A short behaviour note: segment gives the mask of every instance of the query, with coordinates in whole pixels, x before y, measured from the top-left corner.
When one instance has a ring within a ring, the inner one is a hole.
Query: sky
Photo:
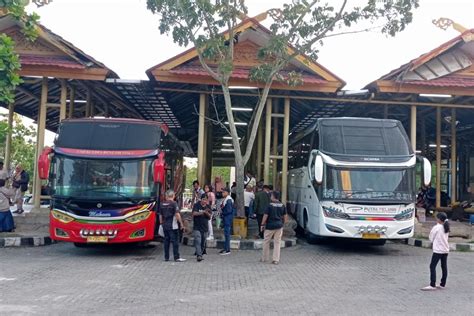
[[[171,37],[160,35],[158,28],[158,17],[146,9],[146,0],[56,0],[39,9],[32,5],[28,7],[41,15],[41,23],[114,71],[123,79],[147,79],[145,70],[178,54],[186,49],[174,43]],[[457,36],[458,32],[450,28],[445,31],[434,26],[431,21],[440,17],[447,17],[468,28],[474,28],[474,0],[420,0],[420,7],[414,11],[414,21],[402,32],[393,37],[387,37],[378,31],[374,31],[340,36],[327,39],[320,51],[318,62],[347,82],[345,89],[356,90],[405,63]],[[290,0],[246,0],[251,17],[271,8],[279,7]],[[341,0],[327,0],[336,7]],[[47,143],[51,142],[53,136],[49,135]],[[358,3],[362,0],[352,0],[352,3]]]

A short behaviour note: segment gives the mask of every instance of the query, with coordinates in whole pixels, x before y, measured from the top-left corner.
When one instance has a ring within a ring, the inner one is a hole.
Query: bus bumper
[[[153,240],[155,231],[156,215],[153,211],[146,220],[134,224],[125,221],[118,223],[111,224],[92,222],[82,222],[74,221],[67,223],[62,222],[50,215],[50,235],[52,240],[79,243],[102,244],[110,244],[138,242]]]
[[[412,237],[414,233],[414,219],[403,221],[376,221],[354,220],[348,220],[328,218],[324,218],[320,225],[320,235],[330,237],[354,238],[361,239],[404,239]]]

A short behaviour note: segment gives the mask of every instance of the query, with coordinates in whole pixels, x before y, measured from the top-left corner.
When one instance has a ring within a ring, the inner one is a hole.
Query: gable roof
[[[43,76],[67,79],[102,80],[106,78],[118,78],[117,74],[112,71],[103,64],[59,36],[41,24],[37,24],[37,29],[38,38],[33,42],[28,40],[22,33],[22,24],[9,15],[0,16],[0,30],[12,37],[15,42],[15,50],[19,55],[22,66],[20,73],[23,76]]]
[[[260,47],[264,46],[271,33],[267,28],[260,24],[257,18],[246,18],[233,29],[235,34],[239,33],[239,37],[234,49],[234,70],[231,76],[230,81],[231,85],[240,86],[261,86],[257,83],[248,80],[250,69],[258,63],[257,56],[257,52]],[[149,78],[157,81],[166,82],[178,82],[196,84],[206,84],[217,85],[217,83],[213,78],[212,79],[199,62],[196,48],[193,47],[176,56],[165,61],[147,70],[146,72]],[[302,73],[304,83],[299,86],[289,86],[280,82],[274,82],[271,88],[278,89],[311,91],[332,92],[336,91],[345,85],[344,81],[320,64],[303,55],[299,55],[284,69],[280,73],[283,77],[287,76],[290,71],[295,70]],[[288,48],[289,53],[293,53],[295,49],[289,45]],[[209,63],[212,69],[217,69],[217,65]],[[224,35],[229,34],[226,31]]]
[[[474,85],[474,28],[466,31],[456,37],[434,49],[412,60],[369,84],[366,88],[376,89],[381,92],[420,93],[434,93],[460,95],[474,95],[472,88]]]

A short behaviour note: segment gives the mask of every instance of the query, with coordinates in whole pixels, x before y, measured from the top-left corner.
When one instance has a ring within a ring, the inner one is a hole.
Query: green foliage
[[[33,175],[35,159],[35,150],[36,144],[34,140],[36,137],[36,132],[33,126],[25,126],[22,121],[20,116],[15,114],[12,131],[11,163],[10,170],[17,164],[21,164],[26,171],[32,176]],[[4,152],[8,127],[7,118],[2,114],[0,121],[0,156],[5,157],[5,152]]]
[[[19,58],[14,49],[14,42],[10,37],[5,34],[0,34],[0,102],[11,103],[14,101],[14,90],[22,81],[19,76],[18,73],[21,68]],[[34,13],[28,15],[25,11],[25,7],[28,3],[28,1],[20,0],[0,0],[0,14],[9,14],[22,23],[23,26],[22,31],[25,36],[28,40],[33,41],[37,38],[36,25],[39,20],[39,16]]]
[[[14,90],[17,85],[21,83],[21,80],[18,74],[20,67],[19,57],[14,51],[14,41],[5,34],[0,34],[0,102],[8,103],[12,103],[14,100]]]
[[[197,179],[197,168],[186,168],[186,178],[185,189],[192,189],[192,182]]]

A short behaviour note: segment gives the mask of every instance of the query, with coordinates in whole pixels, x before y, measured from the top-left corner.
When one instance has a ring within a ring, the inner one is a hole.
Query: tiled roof
[[[424,80],[420,80],[404,81],[405,84],[424,86],[450,87],[473,88],[474,88],[474,77],[457,77],[450,76],[425,81]]]
[[[42,56],[34,55],[36,56],[30,55],[20,55],[20,60],[22,65],[29,65],[50,66],[54,66],[63,68],[76,69],[84,69],[87,68],[83,65],[66,57],[58,56]]]
[[[210,76],[201,66],[191,65],[182,65],[170,70],[170,73],[181,75],[202,76]],[[248,79],[250,71],[250,69],[246,68],[235,68],[230,78],[237,79]],[[327,81],[317,76],[307,73],[303,73],[302,78],[304,83],[314,84],[323,83],[327,82]],[[280,74],[285,77],[288,75],[289,71],[281,71]]]

